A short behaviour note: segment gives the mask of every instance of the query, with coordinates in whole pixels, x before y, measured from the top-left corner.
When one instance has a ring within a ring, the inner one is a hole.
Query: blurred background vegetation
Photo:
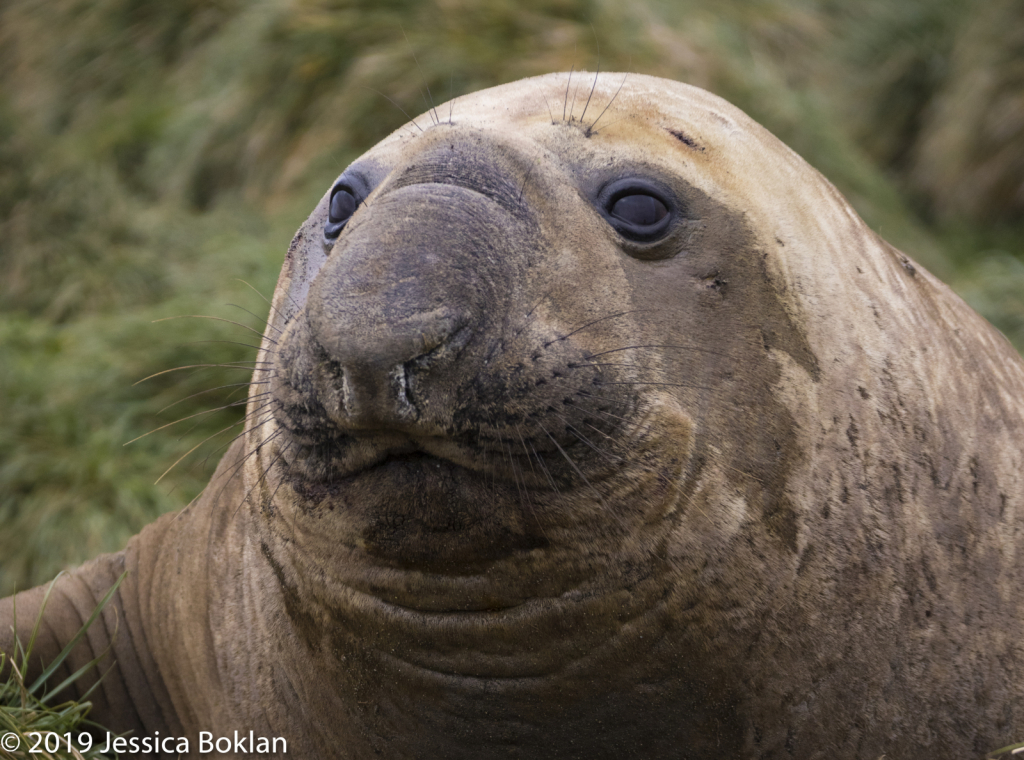
[[[248,380],[245,368],[208,368],[167,373],[135,386],[140,378],[181,365],[245,363],[254,359],[255,334],[225,322],[169,317],[204,313],[259,328],[270,295],[290,237],[331,181],[349,161],[406,120],[379,90],[412,114],[425,110],[421,89],[424,79],[439,100],[507,81],[571,67],[642,72],[693,83],[726,97],[764,124],[834,182],[873,228],[947,281],[1021,348],[1024,337],[1024,6],[1022,0],[632,0],[111,0],[0,0],[0,547],[0,595],[45,581],[63,567],[122,544],[161,512],[183,506],[200,490],[234,430],[202,446],[158,484],[153,483],[182,453],[241,418],[240,407],[202,415],[122,446],[150,429],[239,400],[243,391],[230,385]]]

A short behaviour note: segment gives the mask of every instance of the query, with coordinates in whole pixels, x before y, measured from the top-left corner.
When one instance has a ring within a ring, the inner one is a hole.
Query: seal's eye
[[[644,194],[632,194],[619,197],[612,205],[609,212],[612,216],[619,220],[638,227],[649,227],[656,224],[668,215],[668,211],[664,203],[652,196]]]
[[[331,198],[329,210],[329,218],[325,228],[325,236],[329,239],[336,238],[345,224],[355,211],[358,203],[354,194],[347,187],[340,186],[335,188]]]
[[[672,220],[677,210],[672,194],[653,181],[639,177],[629,177],[614,181],[604,187],[598,194],[597,205],[609,223],[622,237],[631,242],[644,244],[653,243],[666,237],[672,228]]]

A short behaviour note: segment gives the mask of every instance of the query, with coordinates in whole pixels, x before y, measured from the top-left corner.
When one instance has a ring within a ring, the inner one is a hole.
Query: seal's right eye
[[[325,237],[332,239],[337,237],[345,224],[355,211],[358,204],[355,196],[351,190],[344,186],[339,186],[334,189],[330,202],[328,222],[325,226]]]
[[[674,220],[680,213],[679,205],[672,194],[660,182],[642,177],[625,177],[613,181],[603,187],[597,194],[596,204],[608,222],[625,241],[642,246],[642,250],[634,246],[627,252],[642,259],[652,255],[650,246],[666,239],[673,229]]]
[[[638,228],[652,227],[662,220],[668,213],[665,204],[657,198],[643,193],[637,193],[621,196],[614,202],[609,210],[610,215],[617,219]]]

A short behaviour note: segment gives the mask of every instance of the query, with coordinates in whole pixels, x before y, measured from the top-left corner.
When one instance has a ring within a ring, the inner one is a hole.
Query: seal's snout
[[[318,404],[339,433],[346,435],[391,431],[419,438],[444,436],[450,431],[452,399],[474,377],[484,357],[478,336],[497,318],[515,275],[516,255],[501,249],[499,229],[507,225],[505,209],[478,192],[452,185],[424,183],[393,188],[371,203],[355,225],[341,237],[312,286],[304,317],[305,329],[294,336],[307,360],[308,396]]]
[[[320,335],[329,346],[324,348],[329,360],[337,365],[333,371],[318,375],[318,395],[323,398],[335,395],[331,387],[340,381],[340,404],[326,410],[336,424],[343,428],[393,426],[417,422],[420,412],[412,388],[430,369],[441,370],[456,357],[473,333],[471,318],[451,307],[443,306],[431,310],[389,318],[387,314],[377,313],[377,329],[345,329],[366,314],[333,314],[334,324],[326,336]],[[352,302],[349,307],[359,310],[359,302]]]

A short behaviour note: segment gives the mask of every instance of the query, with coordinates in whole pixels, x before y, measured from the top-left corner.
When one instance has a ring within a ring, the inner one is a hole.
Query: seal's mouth
[[[285,477],[296,492],[307,501],[318,502],[344,491],[346,487],[356,485],[362,478],[375,477],[388,472],[406,472],[412,475],[422,472],[441,471],[452,473],[465,469],[446,459],[434,456],[411,445],[408,449],[400,448],[374,452],[371,457],[361,457],[358,463],[352,461],[354,457],[347,457],[344,464],[313,447],[298,449],[290,459],[282,455],[281,461]]]
[[[455,477],[486,477],[497,483],[543,490],[570,484],[561,468],[548,460],[559,455],[559,444],[522,436],[502,438],[468,434],[460,437],[418,436],[396,431],[315,437],[298,435],[285,427],[286,444],[281,449],[281,465],[287,479],[305,489],[331,489],[383,468],[446,472]],[[594,473],[594,480],[601,479],[601,473]]]

